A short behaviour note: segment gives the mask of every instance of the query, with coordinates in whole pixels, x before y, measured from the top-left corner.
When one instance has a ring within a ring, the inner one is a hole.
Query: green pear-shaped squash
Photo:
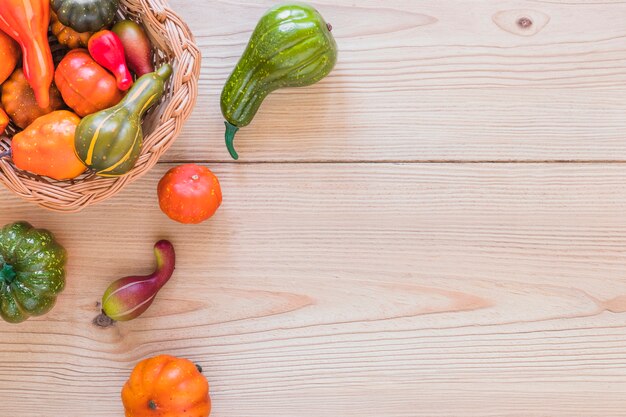
[[[331,72],[337,62],[337,45],[331,33],[332,27],[327,23],[316,9],[306,4],[293,3],[277,6],[271,9],[262,17],[253,33],[245,51],[222,91],[221,100],[221,109],[226,122],[226,143],[231,156],[235,159],[239,158],[233,146],[233,140],[236,132],[251,122],[267,95],[280,88],[309,86],[321,80]]]
[[[138,79],[120,103],[110,108],[88,115],[80,122],[75,134],[75,148],[77,156],[87,167],[95,171],[97,175],[105,177],[117,177],[126,174],[134,167],[140,154],[143,141],[142,118],[146,111],[161,98],[165,90],[165,83],[172,74],[172,68],[169,64],[165,64],[155,72],[146,74]]]

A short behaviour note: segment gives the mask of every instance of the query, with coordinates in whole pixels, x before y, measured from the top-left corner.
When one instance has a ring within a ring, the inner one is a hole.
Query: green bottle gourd
[[[165,90],[165,83],[172,74],[172,68],[169,64],[165,64],[155,72],[146,74],[138,79],[121,102],[115,106],[87,116],[82,120],[77,128],[75,136],[75,148],[77,156],[87,167],[95,171],[97,175],[105,177],[117,177],[128,173],[136,163],[141,151],[143,139],[142,124],[142,118],[146,111],[161,98]]]
[[[337,59],[337,46],[331,32],[332,28],[323,18],[316,9],[308,5],[295,3],[282,5],[272,8],[262,17],[253,33],[245,51],[223,89],[221,97],[221,109],[226,121],[226,145],[233,159],[239,159],[233,144],[234,137],[238,130],[251,122],[266,97],[272,92],[280,88],[309,86],[318,82],[327,76],[335,66]]]

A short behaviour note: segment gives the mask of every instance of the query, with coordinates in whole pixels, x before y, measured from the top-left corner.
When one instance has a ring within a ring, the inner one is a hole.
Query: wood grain
[[[183,227],[167,220],[156,208],[155,190],[158,179],[170,165],[163,164],[111,201],[71,216],[47,213],[0,192],[1,224],[23,218],[55,232],[71,254],[68,287],[50,315],[16,326],[0,324],[0,415],[16,417],[66,416],[70,417],[122,415],[118,392],[135,362],[163,351],[201,362],[211,382],[216,417],[301,416],[590,416],[623,416],[626,405],[626,272],[626,168],[620,164],[382,164],[218,164],[213,167],[223,183],[224,205],[213,220],[199,227]],[[179,253],[176,273],[147,314],[135,321],[100,330],[90,323],[98,312],[97,301],[112,278],[149,271],[152,266],[151,245],[159,238],[171,238]]]
[[[336,0],[313,2],[333,25],[341,54],[335,71],[324,82],[310,88],[280,91],[269,98],[252,125],[238,133],[237,146],[244,161],[477,161],[626,160],[626,25],[626,3],[617,1],[388,0],[359,1]],[[193,30],[204,55],[198,105],[182,139],[164,156],[169,161],[190,160],[229,161],[223,141],[223,125],[218,94],[241,53],[258,18],[275,1],[198,1],[172,0],[172,6],[181,12]],[[529,19],[532,24],[520,28],[520,19]]]

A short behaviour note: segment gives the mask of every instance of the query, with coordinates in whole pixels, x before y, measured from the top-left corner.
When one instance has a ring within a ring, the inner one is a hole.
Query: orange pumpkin
[[[173,220],[186,224],[198,224],[208,219],[215,214],[222,202],[222,194],[219,180],[208,168],[191,163],[175,167],[168,171],[158,184],[158,197],[161,210]]]
[[[71,28],[64,25],[58,20],[57,14],[51,11],[51,27],[50,27],[52,34],[56,37],[60,44],[64,45],[71,49],[84,48],[88,47],[88,42],[93,33],[89,32],[85,32],[83,33],[77,32]]]
[[[2,83],[11,75],[14,70],[19,58],[19,48],[16,42],[3,32],[0,30],[0,84]]]
[[[200,372],[199,368],[188,360],[165,355],[160,355],[140,362],[135,368],[122,390],[122,400],[124,405],[126,417],[209,417],[211,409],[211,403],[209,395],[209,385],[206,379]]]
[[[65,56],[58,66],[55,73],[55,81],[66,104],[82,117],[113,106],[119,103],[123,96],[122,92],[117,87],[116,78],[92,59],[88,52],[83,49],[73,49]]]
[[[35,94],[24,74],[22,68],[18,68],[2,86],[2,106],[13,122],[20,128],[25,128],[38,118],[44,115],[63,108],[64,104],[58,89],[53,85],[50,86],[49,95],[50,97],[49,106],[45,108],[39,107],[36,100]]]

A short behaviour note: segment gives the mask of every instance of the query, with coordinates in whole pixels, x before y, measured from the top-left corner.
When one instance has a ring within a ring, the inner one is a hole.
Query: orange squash
[[[81,119],[72,112],[63,110],[53,112],[37,119],[24,130],[14,136],[11,143],[12,159],[17,168],[36,174],[49,177],[58,180],[67,180],[75,178],[84,172],[86,168],[74,153],[74,133]]]
[[[19,48],[17,43],[2,31],[0,31],[0,84],[4,82],[12,73],[14,70],[19,58]]]
[[[50,0],[0,0],[0,29],[15,40],[20,46],[22,50],[22,64],[25,75],[34,91],[39,107],[48,108],[50,104],[49,90],[54,77],[54,67],[52,55],[48,40],[48,35],[50,4]]]
[[[117,87],[116,78],[92,59],[88,52],[83,49],[74,49],[69,52],[58,65],[55,75],[55,82],[60,91],[64,101],[71,108],[81,117],[109,108],[119,103],[123,96],[122,92]]]
[[[63,108],[64,104],[58,89],[53,85],[50,86],[49,93],[49,106],[45,108],[38,107],[35,94],[24,74],[21,68],[17,68],[13,73],[9,79],[2,85],[2,106],[13,122],[20,128],[25,128],[39,117],[52,112]]]
[[[85,32],[83,33],[77,32],[71,28],[64,25],[58,20],[57,14],[51,11],[51,27],[50,27],[52,34],[56,37],[60,44],[64,45],[71,49],[84,48],[88,47],[88,42],[93,33],[89,32]]]
[[[135,368],[122,390],[122,400],[124,405],[126,417],[209,417],[211,409],[211,401],[209,395],[209,384],[198,367],[188,360],[165,355],[160,355],[140,362]]]

